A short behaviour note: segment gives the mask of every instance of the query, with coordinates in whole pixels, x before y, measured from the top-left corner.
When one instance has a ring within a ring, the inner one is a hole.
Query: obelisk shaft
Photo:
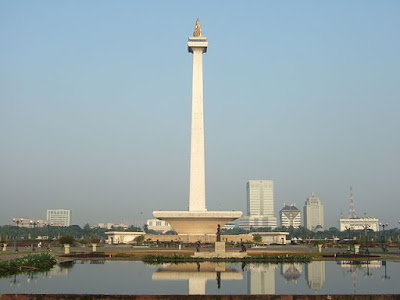
[[[204,137],[203,114],[203,87],[202,64],[202,49],[193,49],[193,71],[192,94],[192,114],[191,137],[191,149],[190,172],[190,185],[189,208],[190,211],[206,211],[205,200],[205,170],[204,147]]]
[[[189,207],[189,211],[206,211],[205,192],[205,166],[204,143],[203,108],[203,76],[202,55],[207,49],[207,38],[201,36],[201,31],[199,22],[197,21],[194,35],[196,35],[196,29],[197,31],[197,36],[191,37],[189,39],[188,46],[189,52],[193,52],[193,67],[192,90],[192,113],[191,136],[191,148],[190,171],[190,184]]]

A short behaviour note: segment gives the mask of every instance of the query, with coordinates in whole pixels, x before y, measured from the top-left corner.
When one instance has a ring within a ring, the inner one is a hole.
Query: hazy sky
[[[271,179],[275,181],[275,216],[285,203],[295,203],[300,210],[313,190],[325,206],[326,227],[337,226],[341,211],[347,217],[349,206],[349,187],[353,186],[356,212],[377,217],[395,228],[400,217],[399,191],[400,169],[400,1],[121,1],[3,1],[0,8],[0,224],[10,224],[13,217],[44,219],[46,209],[72,209],[72,224],[125,221],[133,224],[151,217],[152,210],[188,210],[192,55],[187,52],[187,38],[192,35],[196,19],[200,18],[203,34],[208,37],[209,47],[204,57],[204,99],[206,151],[206,199],[208,210],[246,210],[246,182],[250,179]]]

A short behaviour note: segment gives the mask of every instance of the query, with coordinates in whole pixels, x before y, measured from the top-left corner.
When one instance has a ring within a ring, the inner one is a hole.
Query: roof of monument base
[[[154,211],[153,216],[157,218],[228,218],[239,218],[241,217],[243,213],[239,211],[206,211],[202,212],[188,211]]]

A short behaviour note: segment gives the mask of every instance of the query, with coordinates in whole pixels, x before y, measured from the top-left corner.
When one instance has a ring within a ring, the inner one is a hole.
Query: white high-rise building
[[[271,180],[250,180],[247,184],[247,211],[249,216],[260,216],[258,215],[274,217],[274,182]]]
[[[318,229],[322,230],[324,227],[324,213],[323,206],[320,201],[319,197],[316,197],[314,192],[312,192],[310,197],[306,200],[304,208],[304,226],[308,229],[314,231],[318,230]]]
[[[265,227],[276,228],[277,224],[277,220],[274,214],[274,182],[271,180],[250,180],[247,184],[247,216],[240,219],[239,223],[239,227],[245,229]]]
[[[52,210],[47,210],[47,222],[53,226],[70,226],[71,218],[71,210],[59,209],[56,209]]]
[[[289,228],[287,227],[299,228],[301,225],[301,211],[294,205],[296,204],[290,204],[286,205],[286,203],[282,209],[279,213],[280,221],[280,226]]]

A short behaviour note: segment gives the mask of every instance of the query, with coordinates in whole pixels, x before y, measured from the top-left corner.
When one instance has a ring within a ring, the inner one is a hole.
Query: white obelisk
[[[191,135],[191,147],[190,170],[190,183],[189,206],[189,211],[201,212],[206,211],[205,192],[205,170],[204,137],[203,114],[203,75],[202,56],[207,50],[208,43],[207,38],[202,36],[199,19],[197,20],[193,36],[188,38],[188,51],[193,53],[193,67],[192,90],[192,112]]]
[[[243,212],[237,211],[207,211],[206,207],[205,192],[205,171],[204,138],[203,115],[203,83],[202,56],[207,50],[208,43],[207,38],[202,36],[199,19],[197,19],[193,36],[188,38],[188,51],[193,53],[193,70],[192,93],[192,113],[191,136],[190,182],[189,207],[189,211],[154,211],[153,216],[158,219],[167,221],[179,235],[187,235],[189,242],[191,234],[194,236],[215,234],[218,229],[223,227],[228,222],[240,218]],[[198,237],[194,238],[197,242]]]

